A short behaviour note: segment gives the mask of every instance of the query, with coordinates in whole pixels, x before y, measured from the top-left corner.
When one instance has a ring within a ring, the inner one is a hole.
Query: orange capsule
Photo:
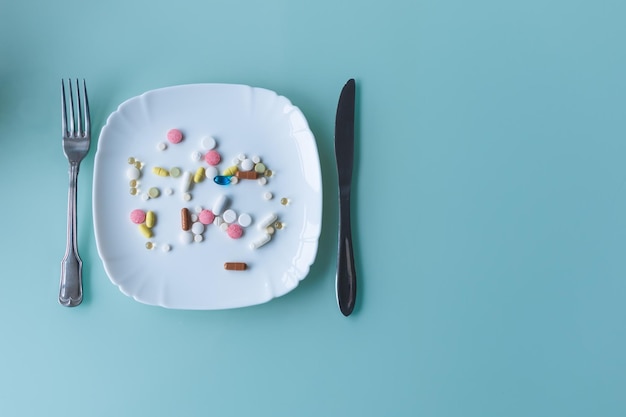
[[[224,269],[228,270],[239,271],[243,271],[247,269],[247,264],[243,262],[227,262],[225,263],[224,264]]]

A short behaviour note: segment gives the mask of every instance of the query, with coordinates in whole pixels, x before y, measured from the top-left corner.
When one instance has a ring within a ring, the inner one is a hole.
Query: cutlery
[[[85,79],[82,83],[82,95],[83,99],[81,102],[81,87],[77,78],[76,83],[76,107],[74,103],[74,96],[72,88],[72,79],[67,81],[69,91],[66,96],[65,83],[62,79],[62,139],[63,151],[69,162],[69,180],[67,226],[67,239],[66,250],[61,265],[61,273],[59,297],[59,301],[62,305],[70,307],[79,305],[82,301],[83,296],[82,287],[82,261],[79,256],[77,245],[77,227],[76,214],[77,184],[79,167],[81,162],[90,149],[90,114]]]
[[[338,256],[336,278],[336,288],[337,300],[340,310],[346,317],[352,313],[355,303],[357,286],[351,232],[350,203],[351,188],[354,154],[355,84],[355,80],[350,78],[343,88],[340,95],[336,116],[335,133],[335,153],[338,173],[339,187],[339,209],[340,213],[339,224],[339,235]]]

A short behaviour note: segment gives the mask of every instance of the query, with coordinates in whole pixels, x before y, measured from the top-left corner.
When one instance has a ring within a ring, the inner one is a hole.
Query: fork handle
[[[77,245],[77,226],[76,213],[77,191],[77,182],[79,165],[75,163],[70,163],[69,174],[68,208],[67,229],[67,241],[65,254],[61,264],[61,273],[59,297],[59,301],[62,305],[70,307],[79,305],[82,301],[82,261],[79,256]]]

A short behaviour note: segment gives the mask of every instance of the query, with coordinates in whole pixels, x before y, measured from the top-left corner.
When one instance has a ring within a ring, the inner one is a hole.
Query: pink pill
[[[172,129],[167,132],[167,138],[169,142],[173,144],[177,144],[181,142],[183,138],[183,135],[181,131],[177,129]]]
[[[221,160],[221,157],[219,153],[215,150],[209,150],[205,155],[205,161],[210,165],[214,166],[218,165]]]
[[[209,210],[205,209],[199,213],[198,218],[198,219],[202,224],[207,225],[213,223],[215,217],[214,213]]]
[[[131,221],[136,224],[140,224],[144,223],[146,218],[146,213],[142,210],[138,209],[134,209],[136,210],[131,211],[130,216]]]
[[[227,230],[228,236],[234,239],[236,239],[240,238],[243,234],[243,229],[240,225],[233,223],[228,226]]]

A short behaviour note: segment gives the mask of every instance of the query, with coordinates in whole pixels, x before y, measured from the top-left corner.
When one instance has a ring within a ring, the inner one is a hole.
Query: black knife
[[[340,213],[339,224],[339,238],[336,283],[337,301],[341,311],[346,317],[351,314],[355,305],[357,284],[356,279],[351,232],[350,205],[350,200],[354,155],[355,92],[355,79],[350,79],[344,86],[340,95],[336,116],[335,135],[335,153],[338,173],[339,189],[339,209]]]

